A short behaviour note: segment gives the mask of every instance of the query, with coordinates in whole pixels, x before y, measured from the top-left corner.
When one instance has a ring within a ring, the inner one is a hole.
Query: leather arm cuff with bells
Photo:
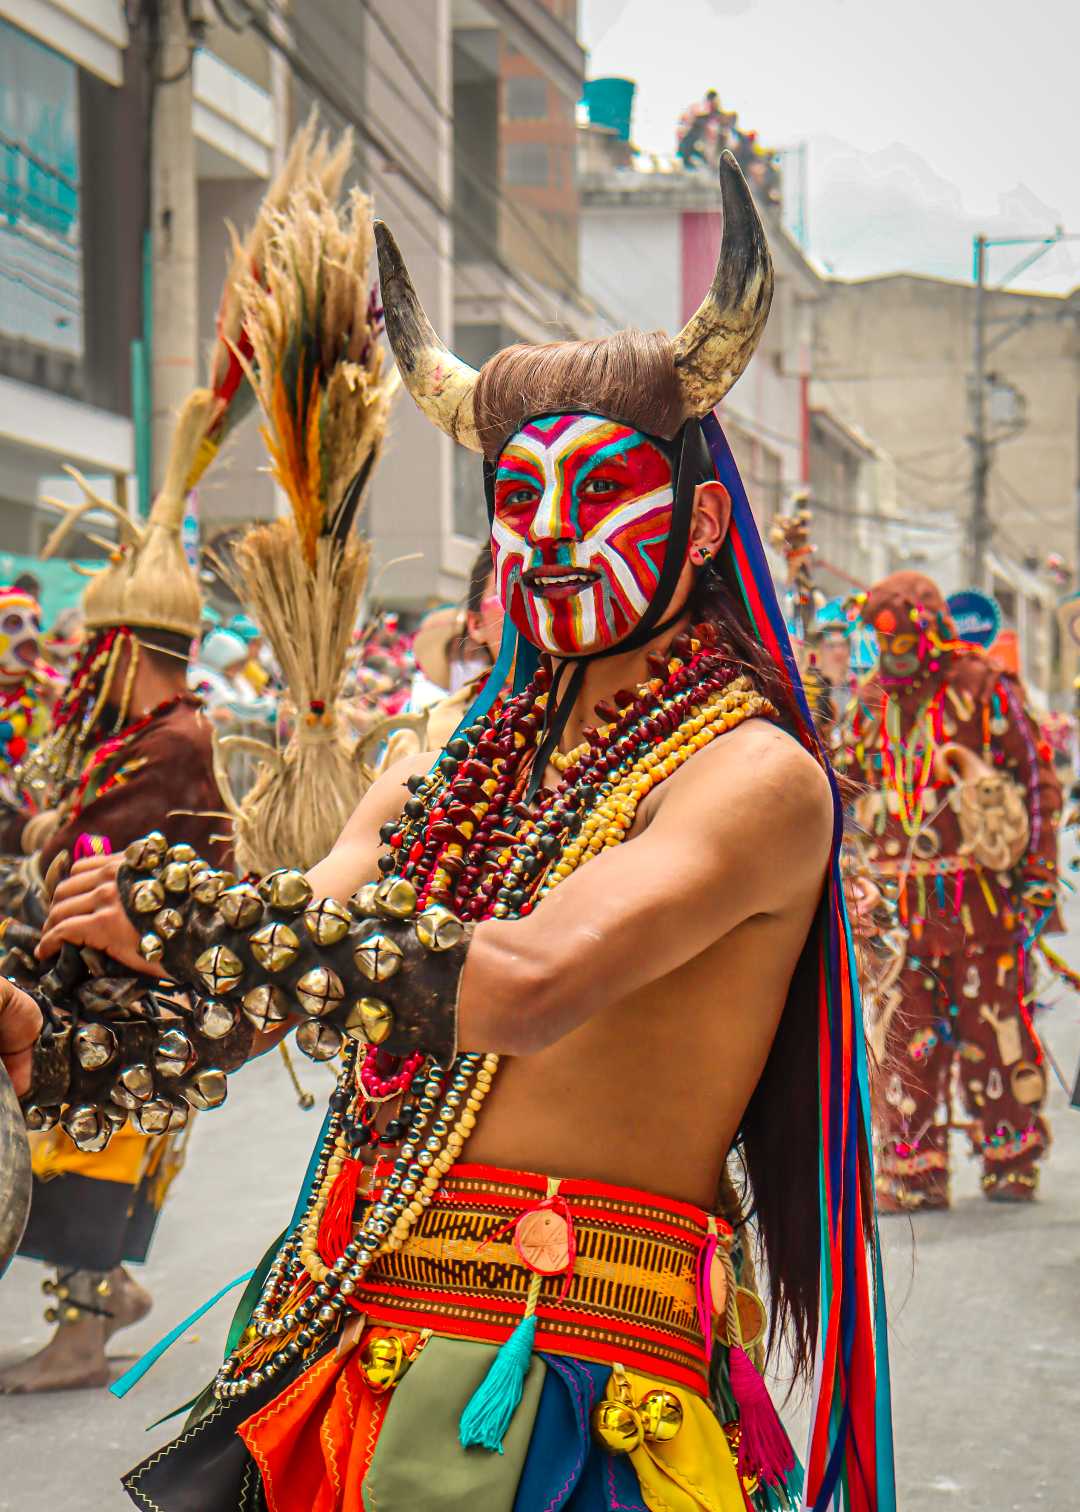
[[[33,1052],[31,1086],[21,1104],[30,1130],[45,1131],[59,1122],[80,1150],[99,1152],[129,1117],[139,1133],[170,1134],[184,1128],[191,1109],[218,1107],[226,1098],[226,1074],[247,1060],[255,1032],[238,1008],[214,1002],[177,1003],[149,989],[144,978],[110,975],[110,964],[95,952],[64,946],[55,964],[33,984],[25,983],[42,1008],[45,1023]]]
[[[420,909],[412,883],[396,875],[364,886],[344,905],[332,899],[315,900],[307,879],[296,870],[275,871],[255,885],[234,882],[229,873],[215,873],[186,846],[167,848],[163,837],[154,832],[129,846],[117,880],[123,906],[141,934],[141,952],[176,978],[229,1003],[237,1000],[254,1026],[263,1032],[298,1014],[297,1044],[311,1059],[329,1059],[348,1037],[373,1044],[398,1057],[420,1050],[447,1065],[456,1055],[458,989],[472,930],[442,905]]]

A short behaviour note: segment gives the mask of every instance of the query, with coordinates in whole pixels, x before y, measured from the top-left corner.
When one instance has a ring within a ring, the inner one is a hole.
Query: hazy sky
[[[838,274],[851,276],[904,269],[962,278],[971,272],[971,235],[1043,234],[1058,225],[1080,234],[1080,136],[1076,124],[1080,7],[1075,0],[931,0],[845,0],[582,0],[581,37],[590,51],[590,75],[618,74],[638,80],[634,140],[645,150],[670,154],[679,112],[711,87],[768,146],[808,142],[810,250]],[[1080,241],[1051,251],[1013,286],[1067,290],[1080,282]],[[1001,276],[1025,254],[1023,248],[994,252],[991,273]]]

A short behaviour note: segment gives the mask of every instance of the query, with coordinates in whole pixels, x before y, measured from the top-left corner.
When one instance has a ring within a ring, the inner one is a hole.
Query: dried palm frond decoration
[[[237,737],[217,741],[217,771],[226,802],[234,814],[237,864],[258,873],[285,865],[307,868],[329,851],[361,793],[363,777],[358,751],[337,711],[347,655],[367,574],[368,546],[353,533],[354,519],[383,442],[397,374],[384,375],[380,312],[367,272],[373,245],[369,200],[354,188],[341,210],[329,194],[317,186],[293,197],[275,217],[262,277],[241,282],[245,334],[251,357],[236,351],[264,413],[263,433],[274,477],[289,499],[291,515],[251,528],[219,567],[269,642],[283,674],[295,713],[294,731],[283,751]],[[265,763],[250,792],[237,805],[225,775],[224,754],[239,745],[262,756]]]
[[[41,553],[48,559],[90,514],[111,515],[117,523],[117,541],[91,534],[87,537],[109,554],[105,568],[92,570],[81,602],[88,641],[68,688],[54,710],[52,728],[21,769],[19,779],[38,803],[57,801],[80,774],[92,749],[127,723],[127,705],[139,651],[138,630],[163,630],[194,638],[199,633],[202,602],[198,581],[186,558],[180,534],[189,495],[214,460],[227,436],[253,403],[249,345],[245,338],[242,288],[264,282],[267,251],[282,208],[338,196],[352,149],[347,136],[333,149],[312,115],[293,141],[285,163],[265,194],[251,227],[242,240],[230,227],[233,252],[218,311],[216,339],[210,354],[208,386],[192,390],[181,406],[171,433],[162,486],[144,524],[97,494],[78,470],[68,467],[84,498],[77,505],[49,497],[43,501],[64,513]],[[114,683],[127,646],[127,671],[119,698]],[[109,727],[103,727],[102,715],[114,711]]]

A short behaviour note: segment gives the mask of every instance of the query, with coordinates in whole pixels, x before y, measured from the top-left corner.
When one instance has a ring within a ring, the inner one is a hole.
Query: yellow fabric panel
[[[166,1143],[139,1133],[128,1124],[114,1134],[105,1150],[98,1153],[80,1152],[59,1126],[46,1134],[32,1137],[32,1170],[39,1179],[48,1180],[65,1174],[75,1174],[98,1180],[117,1182],[135,1186],[163,1152],[149,1149],[152,1143]]]
[[[650,1390],[661,1389],[674,1393],[683,1405],[683,1424],[674,1438],[664,1444],[647,1444],[629,1455],[640,1484],[643,1499],[651,1512],[745,1512],[746,1507],[734,1459],[724,1431],[705,1401],[694,1393],[628,1370],[626,1375],[636,1402]],[[605,1395],[617,1398],[614,1374]]]

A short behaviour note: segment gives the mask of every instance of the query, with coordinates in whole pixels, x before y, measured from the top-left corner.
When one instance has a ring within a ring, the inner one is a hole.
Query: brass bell
[[[191,879],[190,867],[186,863],[178,861],[171,861],[162,871],[160,880],[166,891],[175,894],[182,894],[187,892]]]
[[[176,908],[167,907],[160,910],[154,917],[154,927],[158,935],[163,939],[167,940],[172,938],[183,928],[184,918]]]
[[[141,1062],[124,1068],[110,1090],[110,1097],[120,1107],[129,1110],[136,1109],[150,1098],[153,1092],[153,1076],[149,1067]]]
[[[331,946],[343,939],[348,932],[351,922],[349,911],[334,899],[327,898],[312,904],[306,908],[303,917],[304,926],[312,939],[320,946]]]
[[[164,945],[160,936],[153,932],[148,932],[141,936],[139,943],[139,952],[142,958],[150,964],[157,964],[164,956]]]
[[[138,870],[150,870],[160,864],[166,854],[166,839],[159,831],[153,831],[130,843],[125,849],[125,859],[128,865]]]
[[[393,1030],[394,1016],[391,1007],[381,1000],[371,997],[360,998],[350,1010],[346,1020],[346,1028],[352,1038],[360,1038],[374,1045],[382,1044]]]
[[[104,1068],[114,1059],[117,1051],[117,1043],[113,1031],[103,1023],[82,1024],[76,1031],[74,1037],[74,1051],[76,1060],[81,1068],[88,1071],[94,1071]]]
[[[224,1038],[236,1025],[237,1011],[233,1006],[218,1000],[203,1000],[198,1004],[194,1015],[196,1027],[206,1038],[214,1040]]]
[[[112,1126],[100,1108],[92,1104],[81,1104],[67,1109],[61,1121],[64,1129],[79,1150],[89,1153],[97,1153],[104,1149],[112,1136]]]
[[[330,968],[319,966],[308,971],[299,978],[295,986],[296,997],[300,1006],[306,1013],[320,1017],[331,1012],[344,1000],[344,987],[340,977]]]
[[[44,1318],[47,1323],[56,1325],[59,1321],[59,1312],[56,1307],[50,1306],[44,1310]]]
[[[285,1021],[291,1012],[288,998],[279,988],[264,984],[247,992],[241,1000],[245,1014],[257,1032],[264,1033]]]
[[[367,1344],[361,1357],[361,1370],[368,1385],[374,1393],[381,1394],[393,1388],[408,1369],[410,1362],[400,1337],[392,1334],[371,1339]]]
[[[352,896],[349,901],[349,909],[356,917],[365,918],[374,916],[378,911],[375,899],[375,895],[379,884],[370,882],[361,886]]]
[[[263,904],[256,890],[248,884],[241,883],[226,888],[221,894],[218,900],[218,909],[225,923],[231,928],[242,930],[249,929],[259,921],[263,913]]]
[[[356,966],[370,981],[379,982],[387,980],[399,970],[404,953],[394,940],[379,930],[368,925],[369,931],[354,948],[353,956]]]
[[[178,1077],[184,1075],[194,1058],[194,1049],[188,1037],[179,1029],[174,1028],[166,1031],[159,1040],[154,1053],[154,1066],[159,1075],[166,1077]]]
[[[155,913],[164,904],[165,898],[164,890],[160,882],[151,878],[138,882],[132,890],[131,899],[132,907],[135,912],[141,914]]]
[[[594,1407],[591,1418],[591,1425],[594,1436],[603,1447],[613,1453],[630,1454],[641,1447],[645,1437],[643,1416],[630,1401],[605,1398]]]
[[[141,1106],[133,1115],[133,1123],[139,1132],[146,1135],[161,1135],[169,1132],[172,1120],[173,1105],[161,1098],[152,1098]]]
[[[301,944],[295,932],[286,924],[272,922],[263,925],[250,936],[251,950],[256,960],[265,970],[276,973],[287,969],[295,960]]]
[[[178,842],[167,849],[166,860],[171,863],[189,864],[200,859],[195,850],[188,842]]]
[[[227,1078],[224,1072],[219,1069],[207,1069],[198,1072],[180,1089],[183,1096],[189,1104],[197,1110],[204,1111],[218,1107],[225,1102],[227,1095]]]
[[[340,1052],[343,1044],[343,1035],[334,1025],[316,1018],[308,1018],[300,1025],[296,1032],[296,1042],[299,1049],[312,1060],[323,1061],[331,1059]]]
[[[415,922],[416,933],[421,944],[429,951],[440,952],[448,950],[460,943],[465,937],[465,925],[452,911],[437,903],[426,908],[417,915]]]
[[[638,1407],[643,1421],[645,1441],[667,1443],[676,1436],[683,1424],[684,1411],[680,1398],[669,1390],[655,1389],[647,1392],[642,1398]]]
[[[224,875],[208,869],[196,874],[193,866],[192,873],[191,895],[197,902],[207,905],[217,902],[227,885]]]
[[[417,893],[412,883],[400,876],[393,875],[388,877],[376,886],[374,896],[375,907],[382,913],[397,919],[409,918],[416,912]]]
[[[298,912],[310,903],[313,895],[311,885],[300,870],[285,868],[269,874],[259,885],[259,892],[273,907],[281,911],[291,913]]]
[[[203,952],[195,961],[195,970],[212,995],[227,994],[237,988],[244,976],[244,965],[237,955],[226,946],[217,945]]]
[[[28,1132],[47,1132],[56,1126],[59,1120],[61,1111],[59,1106],[44,1107],[36,1104],[29,1104],[24,1106],[23,1115]]]

